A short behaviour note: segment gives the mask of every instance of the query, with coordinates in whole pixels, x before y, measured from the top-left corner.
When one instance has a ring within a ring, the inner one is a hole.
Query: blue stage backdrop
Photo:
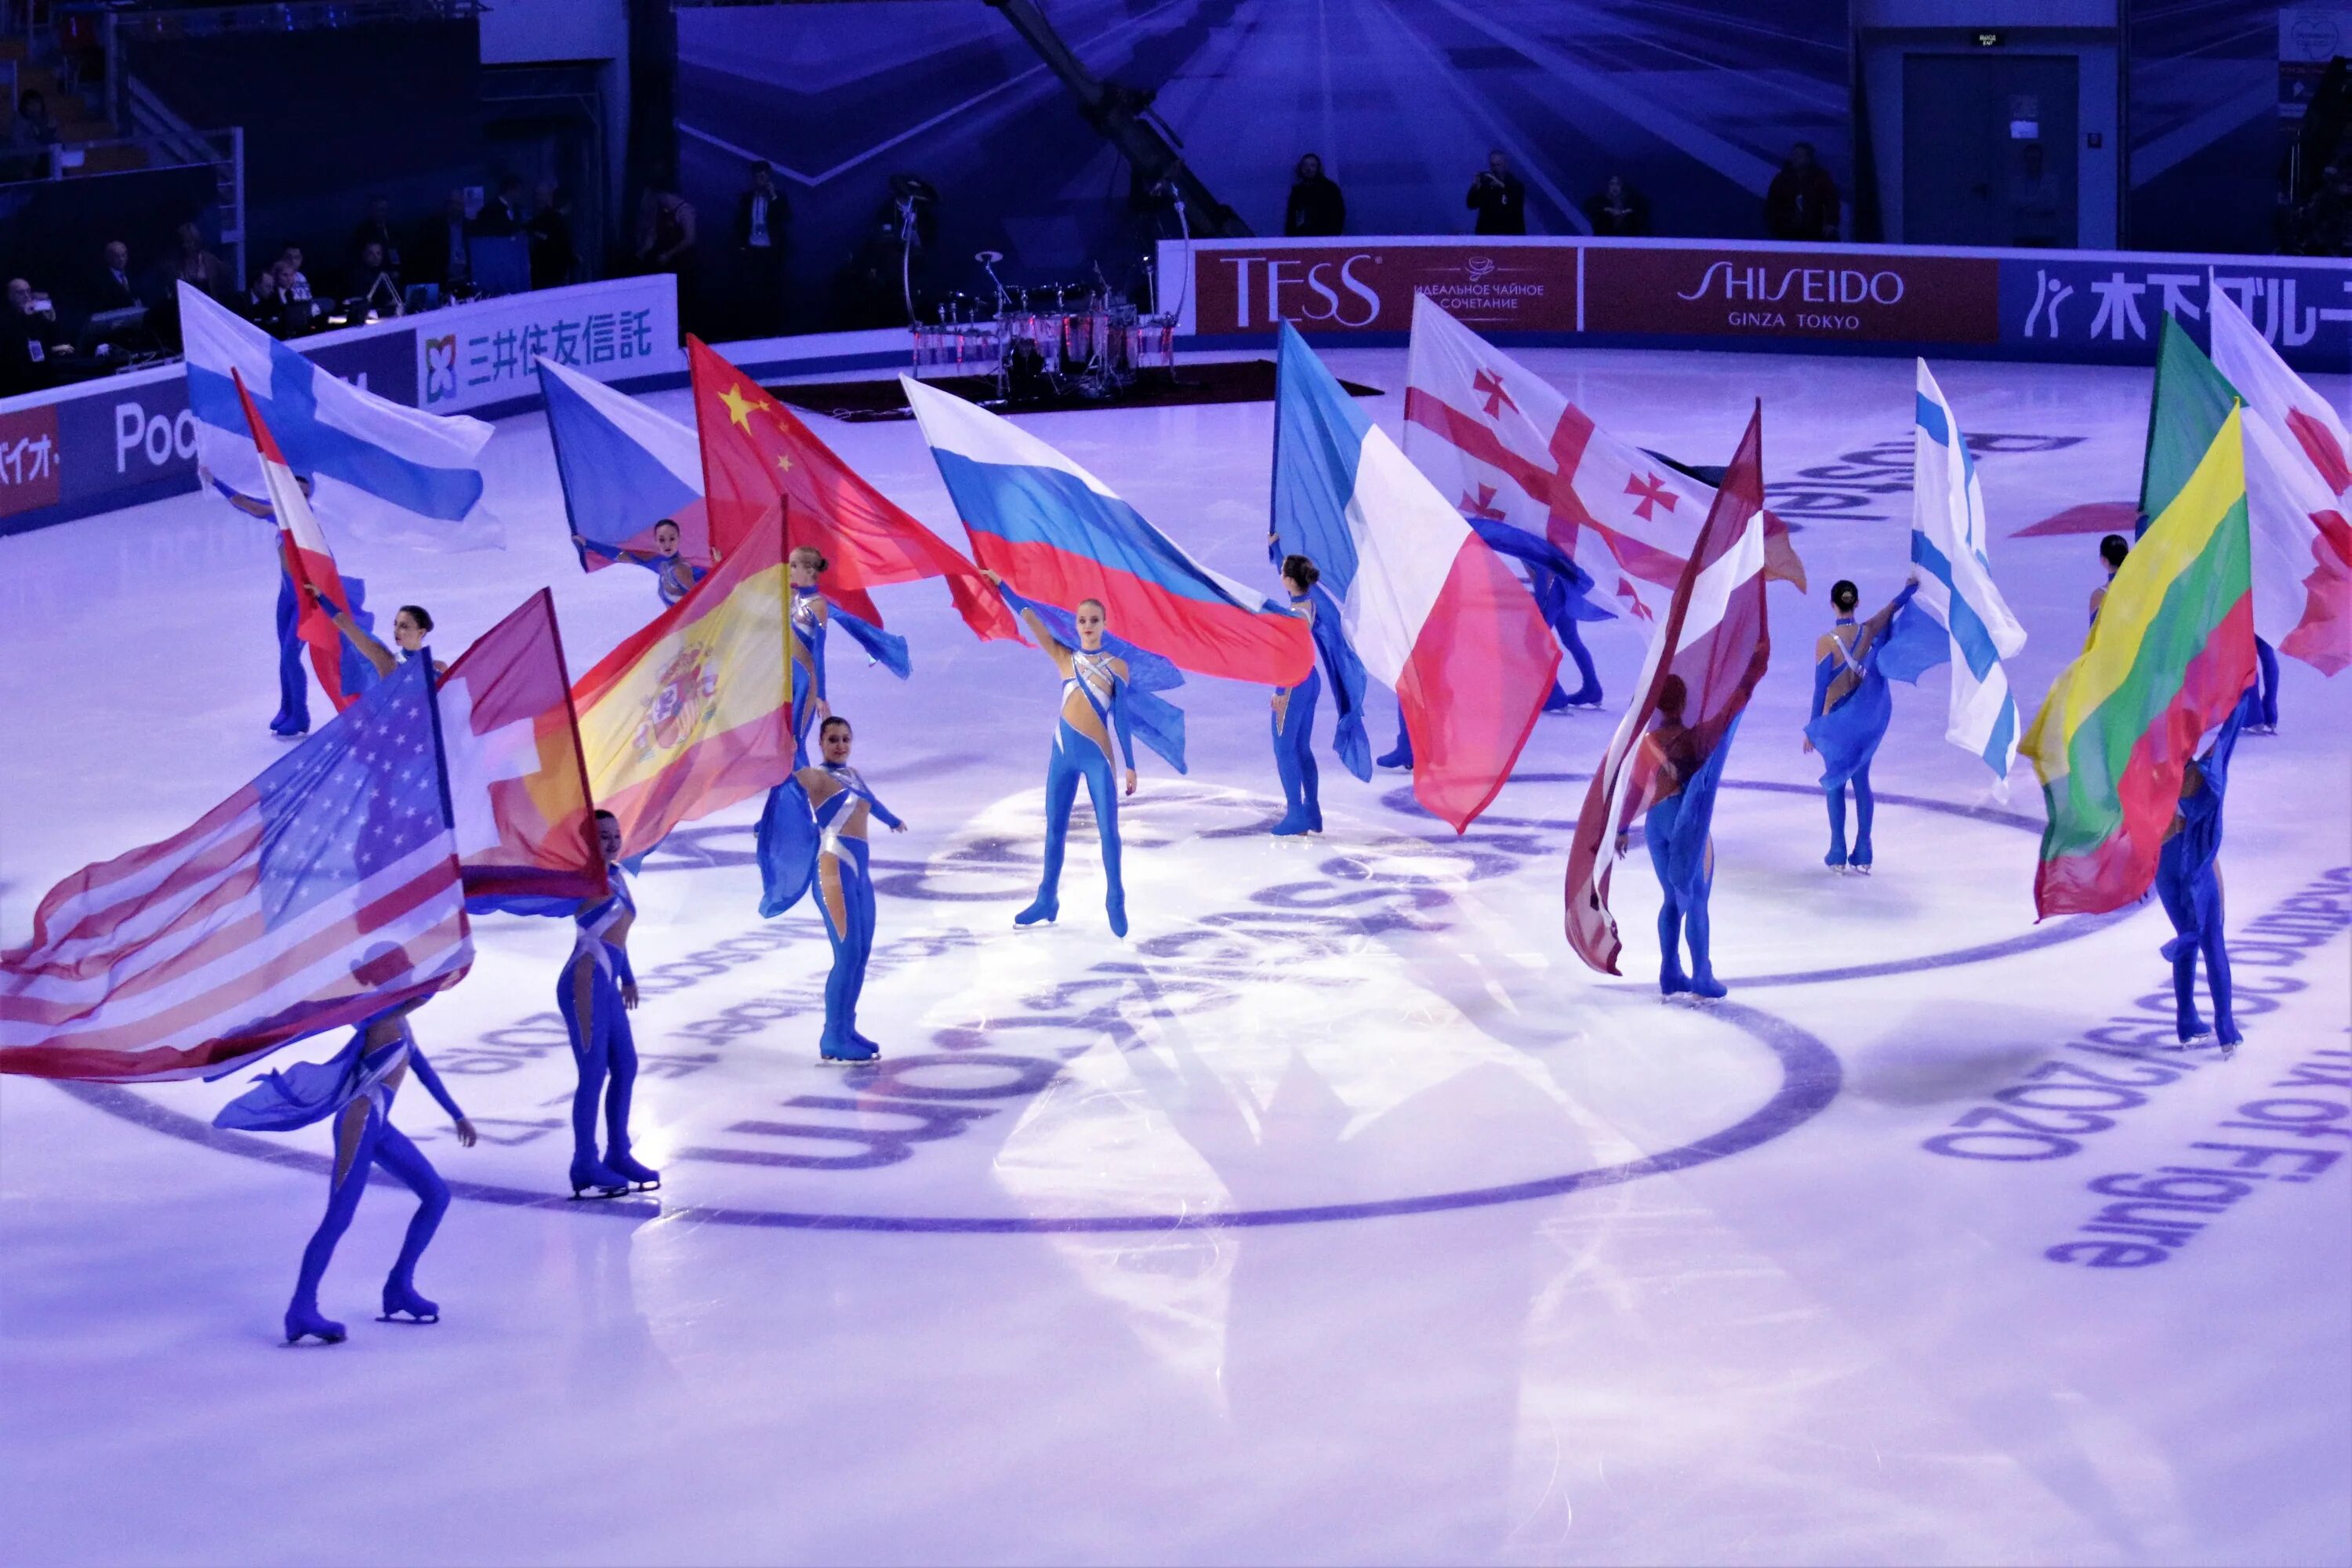
[[[1349,234],[1467,233],[1466,190],[1490,149],[1505,149],[1526,182],[1530,229],[1557,236],[1585,232],[1584,205],[1617,173],[1646,196],[1659,234],[1760,237],[1764,191],[1793,140],[1810,140],[1849,197],[1853,187],[1846,0],[1042,0],[1050,20],[1095,74],[1147,90],[1208,187],[1261,234],[1279,235],[1294,163],[1313,151],[1344,189]],[[841,4],[689,7],[678,13],[681,181],[701,220],[702,283],[719,300],[736,288],[735,219],[748,157],[771,160],[793,208],[794,327],[897,321],[898,255],[867,240],[894,172],[917,174],[940,190],[936,232],[919,283],[933,295],[983,287],[972,253],[998,249],[1007,282],[1089,281],[1095,263],[1140,293],[1139,260],[1164,217],[1131,201],[1125,166],[1082,119],[1062,86],[995,10],[962,0],[843,0]]]

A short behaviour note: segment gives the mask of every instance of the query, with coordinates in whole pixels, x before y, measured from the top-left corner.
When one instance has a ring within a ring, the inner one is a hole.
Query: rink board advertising
[[[678,343],[673,279],[625,279],[514,296],[316,335],[295,345],[321,368],[397,403],[439,414],[514,412],[539,401],[532,356],[543,353],[604,381],[683,377],[685,360]],[[174,363],[0,402],[0,535],[185,492],[196,487],[196,430],[181,364]]]
[[[1556,238],[1402,238],[1195,241],[1161,244],[1160,277],[1190,280],[1179,331],[1197,340],[1262,339],[1281,320],[1320,340],[1391,342],[1408,331],[1413,295],[1425,292],[1475,329],[1503,342],[1541,342],[1908,353],[1955,350],[1982,358],[2152,364],[2163,314],[2174,311],[2202,344],[2208,278],[2233,296],[2257,328],[2298,370],[2352,371],[2352,262],[2331,258],[1975,250]]]

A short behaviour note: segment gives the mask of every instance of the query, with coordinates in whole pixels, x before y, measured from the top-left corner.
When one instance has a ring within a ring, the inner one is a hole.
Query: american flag
[[[37,910],[32,942],[0,954],[0,1072],[104,1081],[146,1081],[225,1074],[297,1038],[355,1023],[388,1006],[453,985],[470,967],[471,949],[427,657],[406,661],[349,710],[181,835],[74,873],[51,890]]]

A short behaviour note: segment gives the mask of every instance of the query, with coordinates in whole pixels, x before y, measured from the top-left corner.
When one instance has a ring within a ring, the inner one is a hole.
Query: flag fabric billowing
[[[277,523],[284,576],[291,584],[295,613],[293,633],[307,648],[314,673],[334,710],[349,708],[374,680],[374,668],[343,635],[331,616],[337,609],[358,617],[358,602],[343,582],[305,493],[236,370],[231,372],[232,394],[239,399],[257,465],[260,501]]]
[[[1600,595],[1636,619],[1653,620],[1663,612],[1714,500],[1708,486],[1603,430],[1547,382],[1487,343],[1423,294],[1413,300],[1403,450],[1465,514],[1490,516],[1553,540],[1593,579]],[[1805,575],[1784,522],[1767,512],[1768,574],[1805,588]]]
[[[503,547],[503,528],[486,504],[479,455],[494,426],[470,416],[429,415],[386,400],[343,382],[184,282],[179,286],[188,400],[196,422],[198,458],[219,486],[257,500],[263,489],[232,376],[240,374],[278,437],[293,471],[315,485],[317,507],[340,529],[370,542],[451,551]]]
[[[2240,395],[2168,311],[2160,327],[2158,362],[2152,393],[2136,535],[2144,534],[2153,520],[2169,506],[2205,458]]]
[[[592,802],[551,594],[544,587],[473,643],[437,681],[437,694],[456,831],[468,906],[474,911],[513,907],[516,900],[600,899],[609,892],[608,877],[593,830]]]
[[[902,386],[972,543],[974,558],[1032,600],[1069,612],[1089,596],[1104,602],[1111,629],[1121,638],[1193,673],[1266,685],[1293,686],[1307,679],[1315,653],[1307,626],[1266,598],[1199,563],[1075,461],[1007,421],[958,397],[901,376]]]
[[[625,551],[651,556],[656,550],[653,531],[663,520],[679,525],[679,554],[705,570],[711,561],[698,445],[694,430],[583,373],[540,355],[536,365],[571,531],[588,542],[581,553],[583,569],[593,572],[616,563]]]
[[[723,559],[781,500],[785,505],[785,549],[814,546],[830,563],[820,586],[837,607],[877,627],[886,624],[869,595],[875,587],[935,577],[944,579],[958,612],[977,637],[1020,640],[1013,616],[972,563],[850,468],[777,399],[698,339],[688,340],[713,546]]]
[[[1686,691],[1682,718],[1687,731],[1675,763],[1687,771],[1683,788],[1712,795],[1732,732],[1769,661],[1759,403],[1662,616],[1631,703],[1590,784],[1570,850],[1566,879],[1566,934],[1570,946],[1593,969],[1614,975],[1622,945],[1607,899],[1619,838],[1649,805],[1663,759],[1648,742],[1667,680],[1679,677]],[[1685,799],[1679,821],[1696,847],[1675,846],[1678,860],[1702,852],[1710,801]]]
[[[1550,692],[1561,653],[1534,599],[1508,567],[1386,434],[1374,426],[1294,328],[1284,325],[1277,370],[1273,521],[1282,550],[1308,555],[1322,572],[1320,585],[1339,603],[1345,638],[1372,676],[1395,689],[1412,749],[1415,798],[1461,834],[1501,789]]]
[[[2193,473],[2117,570],[2083,653],[2059,675],[2021,747],[2036,763],[2049,812],[2034,887],[2038,915],[2103,912],[2131,903],[2151,886],[2162,841],[2177,809],[2184,769],[2204,734],[2226,720],[2255,677],[2253,601],[2242,416],[2231,413]]]
[[[2289,368],[2218,283],[2210,290],[2213,366],[2243,400],[2256,634],[2278,649],[2330,675],[2352,663],[2352,438],[2331,405]]]
[[[84,868],[58,883],[39,903],[29,944],[0,954],[0,1072],[101,1081],[145,1081],[222,1075],[297,1038],[354,1024],[385,1008],[453,985],[471,964],[471,948],[427,661],[411,661],[186,830],[163,841]]]
[[[772,788],[793,773],[794,747],[791,731],[788,596],[781,518],[772,513],[686,596],[624,641],[574,684],[572,695],[591,793],[597,807],[613,813],[621,824],[625,858],[648,852],[675,826]]]
[[[1915,681],[1923,669],[1948,659],[1953,665],[1946,739],[1981,761],[1994,773],[1994,794],[2004,801],[2022,724],[2002,660],[2019,653],[2027,637],[1992,580],[1988,553],[1990,537],[1978,476],[1956,417],[1924,359],[1916,364],[1913,522],[1909,550],[1919,586],[1911,603],[1901,611],[1878,657],[1880,671],[1891,678]]]

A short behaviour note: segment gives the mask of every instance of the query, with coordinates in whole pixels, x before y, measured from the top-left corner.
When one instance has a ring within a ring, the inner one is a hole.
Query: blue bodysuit
[[[1804,732],[1822,759],[1824,770],[1820,782],[1825,792],[1832,842],[1823,862],[1831,868],[1867,871],[1873,864],[1872,832],[1874,806],[1868,769],[1891,720],[1892,698],[1878,662],[1890,624],[1917,591],[1913,582],[1883,609],[1859,626],[1851,617],[1840,617],[1836,628],[1854,628],[1844,637],[1835,629],[1824,637],[1817,662],[1811,718]],[[1855,801],[1856,835],[1849,855],[1846,833],[1846,798],[1849,783]]]
[[[397,1018],[394,1037],[370,1047],[367,1038],[380,1019],[362,1025],[341,1052],[329,1061],[262,1074],[253,1088],[221,1110],[214,1125],[239,1131],[287,1131],[334,1117],[336,1157],[327,1210],[304,1251],[297,1285],[283,1323],[289,1343],[311,1335],[331,1344],[346,1338],[343,1324],[322,1317],[318,1305],[319,1287],[338,1242],[349,1226],[373,1167],[379,1166],[410,1186],[419,1203],[382,1294],[383,1317],[437,1322],[437,1305],[415,1290],[414,1270],[448,1205],[448,1188],[421,1152],[388,1119],[394,1095],[410,1068],[454,1121],[464,1116],[415,1042],[405,1018]]]
[[[1285,815],[1270,831],[1277,837],[1323,831],[1318,773],[1312,751],[1314,719],[1323,686],[1321,672],[1311,666],[1305,680],[1293,688],[1275,689],[1271,718],[1271,731],[1275,755],[1286,806]],[[1317,617],[1312,595],[1290,596],[1291,612],[1313,624]]]
[[[610,867],[611,895],[593,903],[583,902],[576,914],[575,950],[559,979],[557,1000],[570,1037],[578,1074],[572,1111],[574,1149],[569,1177],[575,1196],[593,1188],[602,1196],[659,1185],[659,1173],[632,1157],[629,1121],[637,1059],[622,990],[623,982],[635,985],[625,941],[635,911],[623,870]],[[598,1156],[597,1121],[601,1100],[605,1122],[604,1153]]]
[[[2249,691],[2218,732],[2208,752],[2186,768],[2176,819],[2160,848],[2154,888],[2178,934],[2161,949],[2174,971],[2178,1037],[2184,1044],[2212,1032],[2224,1047],[2236,1046],[2242,1038],[2233,1018],[2222,888],[2218,869],[2228,768],[2239,733],[2262,712],[2259,691]],[[2197,1009],[2193,989],[2200,953],[2206,961],[2208,987],[2216,1015],[2210,1029]]]
[[[1645,844],[1664,896],[1657,924],[1661,951],[1660,989],[1665,996],[1685,992],[1703,997],[1720,998],[1727,990],[1712,973],[1709,905],[1713,868],[1711,820],[1715,795],[1738,721],[1736,718],[1710,756],[1697,763],[1691,731],[1677,720],[1663,719],[1643,742],[1652,752],[1654,769],[1644,830]],[[1681,942],[1686,936],[1692,961],[1687,973],[1681,963]]]
[[[856,1028],[856,1012],[875,937],[877,909],[866,833],[869,816],[896,829],[904,825],[878,799],[853,766],[827,763],[811,770],[818,800],[799,774],[780,788],[799,809],[770,811],[761,824],[759,849],[766,889],[761,913],[770,917],[785,912],[813,884],[835,957],[825,989],[825,1020],[820,1044],[821,1057],[835,1061],[867,1061],[879,1057],[879,1047]]]
[[[665,556],[651,552],[621,548],[583,541],[578,546],[584,554],[593,554],[609,561],[622,562],[641,566],[655,574],[659,598],[665,607],[676,605],[709,574],[709,568],[696,564],[682,554]]]
[[[793,675],[792,712],[795,769],[809,765],[807,741],[820,702],[829,702],[824,643],[829,624],[835,621],[875,659],[901,679],[909,678],[911,667],[907,640],[839,608],[823,596],[820,587],[793,586],[791,616]]]

